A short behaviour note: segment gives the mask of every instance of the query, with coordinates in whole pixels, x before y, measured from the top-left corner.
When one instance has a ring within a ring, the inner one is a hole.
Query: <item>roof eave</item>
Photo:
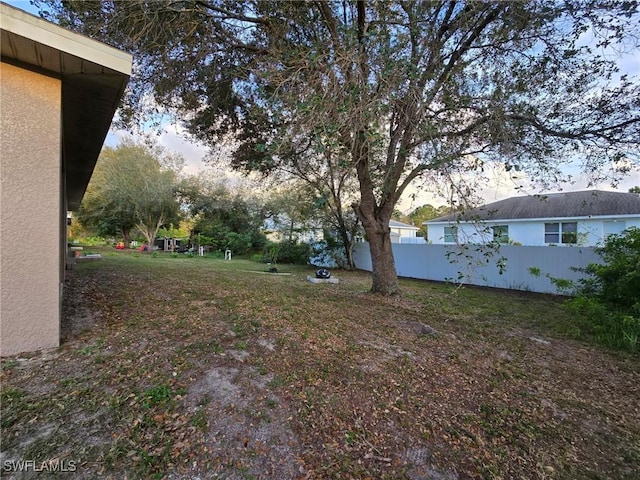
[[[63,134],[61,155],[64,169],[68,209],[73,210],[78,208],[87,186],[113,118],[131,75],[132,55],[73,32],[0,2],[0,15],[2,60],[24,68],[61,79],[62,87]]]
[[[640,214],[612,214],[608,215],[596,215],[582,216],[560,217],[540,217],[528,218],[506,219],[489,219],[467,220],[428,221],[422,223],[424,225],[440,225],[463,224],[486,223],[496,224],[497,223],[513,223],[551,221],[584,220],[598,220],[639,218],[640,218]]]

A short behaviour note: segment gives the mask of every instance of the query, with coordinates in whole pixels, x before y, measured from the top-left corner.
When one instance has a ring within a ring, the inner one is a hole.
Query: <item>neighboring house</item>
[[[67,212],[79,207],[113,117],[131,73],[132,56],[4,4],[0,4],[1,49],[0,84],[1,120],[0,161],[1,176],[0,181],[0,356],[59,346],[61,301],[67,254]]]
[[[421,237],[417,237],[416,234],[419,230],[419,228],[412,225],[397,221],[392,219],[389,223],[391,240],[392,243],[424,243],[424,239]]]
[[[494,241],[504,244],[539,246],[562,246],[566,245],[593,246],[601,242],[610,234],[620,233],[625,229],[633,226],[640,227],[640,198],[639,194],[603,191],[599,190],[545,194],[510,198],[479,207],[463,214],[453,214],[424,222],[428,227],[429,241],[434,244],[446,244],[465,243],[484,244]]]
[[[390,220],[389,226],[392,243],[424,243],[421,237],[415,237],[420,228],[394,220]],[[306,243],[312,243],[324,240],[324,235],[323,228],[318,225],[310,225],[302,226],[296,224],[292,230],[298,241]],[[282,241],[286,239],[284,233],[289,233],[275,230],[269,218],[265,225],[265,232],[269,240],[274,241]],[[358,241],[362,238],[360,237],[355,240]]]
[[[324,239],[323,227],[313,222],[308,223],[292,222],[284,213],[276,218],[268,218],[264,221],[263,228],[263,232],[269,241],[277,243],[287,241],[291,238],[294,241],[302,243],[313,243]]]
[[[319,225],[307,224],[309,225],[294,224],[293,226],[282,229],[277,229],[273,219],[266,219],[264,227],[264,232],[270,241],[279,242],[287,240],[289,232],[287,228],[290,228],[294,238],[298,241],[304,243],[314,243],[324,240],[324,233],[323,228]],[[391,240],[392,243],[425,243],[424,239],[415,235],[420,229],[412,225],[394,220],[390,220],[389,224]],[[363,241],[363,237],[357,237],[355,242]]]

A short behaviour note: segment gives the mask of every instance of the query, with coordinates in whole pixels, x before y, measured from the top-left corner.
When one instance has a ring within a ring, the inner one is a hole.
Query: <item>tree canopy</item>
[[[426,204],[416,208],[408,214],[409,222],[420,228],[418,235],[428,239],[428,231],[427,226],[423,225],[423,222],[445,215],[449,212],[449,207],[444,206],[438,207],[428,204]]]
[[[121,234],[125,243],[129,244],[129,234],[135,226],[145,238],[149,245],[153,244],[159,228],[178,221],[178,204],[176,196],[177,172],[173,169],[180,165],[180,158],[169,154],[158,147],[126,140],[114,148],[106,147],[101,154],[77,216],[82,224],[96,228],[98,233],[104,235]]]
[[[252,250],[260,250],[264,245],[266,240],[262,232],[262,228],[265,216],[265,209],[264,202],[241,188],[233,189],[226,185],[224,177],[215,179],[210,176],[200,174],[186,177],[182,180],[179,187],[182,204],[192,221],[192,234],[198,236],[189,243],[194,243],[211,246],[219,250],[231,249],[234,255],[244,254]]]
[[[505,2],[447,1],[400,2],[274,2],[226,0],[94,2],[38,2],[54,6],[49,15],[65,25],[130,51],[136,56],[136,72],[124,114],[138,114],[149,99],[177,112],[191,135],[212,145],[232,136],[237,144],[233,159],[238,168],[267,172],[291,166],[300,161],[335,162],[358,186],[358,197],[351,206],[364,227],[372,255],[374,292],[399,293],[388,224],[395,206],[408,185],[426,172],[481,169],[486,161],[497,160],[508,170],[525,170],[544,181],[556,181],[563,162],[579,160],[586,171],[597,177],[608,171],[624,172],[637,159],[640,142],[640,88],[635,79],[619,74],[612,52],[638,47],[638,3],[601,0]]]

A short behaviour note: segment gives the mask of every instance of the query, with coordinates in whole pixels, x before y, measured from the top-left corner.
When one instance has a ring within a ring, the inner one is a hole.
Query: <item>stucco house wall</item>
[[[0,309],[0,349],[2,355],[57,346],[59,341],[61,280],[60,219],[63,213],[61,203],[62,194],[60,157],[61,141],[60,121],[61,115],[61,83],[59,79],[49,77],[5,63],[0,64],[0,115],[2,130],[0,141],[1,198],[0,229],[0,283],[2,290]]]
[[[67,210],[79,207],[116,109],[131,73],[132,59],[130,55],[0,2],[0,46],[2,57],[0,66],[0,355],[5,356],[58,346],[60,342],[61,300],[65,275]]]

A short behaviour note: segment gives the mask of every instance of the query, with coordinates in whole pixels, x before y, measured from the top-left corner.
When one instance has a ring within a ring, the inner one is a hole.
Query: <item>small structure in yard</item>
[[[183,250],[182,240],[175,238],[166,238],[162,237],[160,238],[156,238],[154,242],[154,250],[157,249],[166,252],[172,252],[177,251],[182,254],[181,250]]]
[[[331,277],[331,273],[326,269],[325,268],[321,268],[316,271],[316,278],[325,279],[327,279]]]
[[[84,262],[89,261],[102,260],[103,258],[101,254],[87,254],[85,255],[77,256],[76,259],[77,262]]]
[[[327,269],[321,268],[316,271],[315,277],[311,276],[307,276],[307,280],[313,283],[325,283],[338,284],[339,280],[336,278],[332,278],[330,273]]]

